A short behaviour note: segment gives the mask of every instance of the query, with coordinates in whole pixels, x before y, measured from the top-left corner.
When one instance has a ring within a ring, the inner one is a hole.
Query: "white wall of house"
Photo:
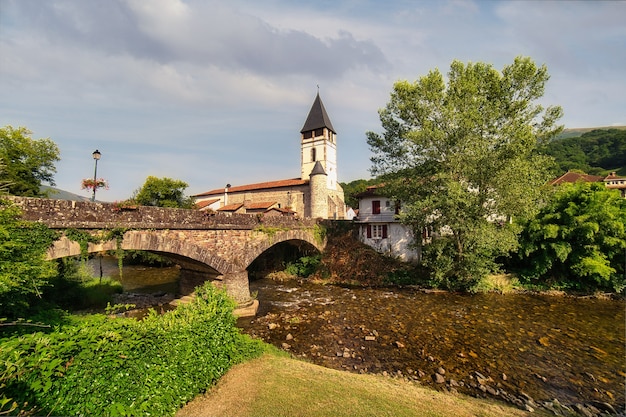
[[[359,232],[360,241],[370,246],[379,252],[402,260],[408,262],[419,261],[419,256],[418,251],[413,245],[415,240],[412,232],[410,228],[400,223],[396,218],[396,204],[391,200],[382,196],[367,196],[359,199],[359,208],[358,221],[361,225]]]
[[[409,228],[397,222],[395,223],[374,223],[361,225],[359,235],[362,242],[373,248],[378,252],[389,256],[394,257],[406,262],[413,262],[419,260],[417,249],[412,246],[414,239],[413,234]],[[368,234],[368,228],[371,230]]]

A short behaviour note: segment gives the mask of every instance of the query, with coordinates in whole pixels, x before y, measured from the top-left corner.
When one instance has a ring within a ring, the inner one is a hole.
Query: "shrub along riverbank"
[[[261,354],[265,348],[263,344],[241,334],[235,326],[234,303],[225,293],[207,284],[197,290],[197,296],[193,302],[161,315],[152,314],[142,321],[122,318],[113,319],[104,315],[72,316],[48,331],[41,331],[0,339],[0,414],[75,415],[117,415],[122,416],[173,415],[182,405],[207,389],[233,365]]]

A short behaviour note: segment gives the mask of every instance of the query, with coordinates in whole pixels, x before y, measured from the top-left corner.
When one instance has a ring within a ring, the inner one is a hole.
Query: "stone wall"
[[[300,186],[291,186],[287,188],[280,188],[239,192],[228,192],[228,204],[255,202],[275,202],[279,204],[281,208],[285,208],[289,207],[300,215],[306,216],[308,211],[306,208],[308,203],[307,200],[309,192],[309,184]]]
[[[298,219],[288,216],[271,216],[243,214],[234,215],[224,214],[217,214],[211,215],[194,209],[178,209],[142,206],[128,207],[124,208],[115,203],[84,202],[50,199],[19,197],[12,196],[8,198],[22,209],[24,220],[44,222],[48,227],[63,229],[68,228],[97,229],[118,227],[142,229],[175,229],[179,230],[236,229],[250,230],[261,226],[268,227],[293,228],[293,229],[313,227],[317,222],[313,219]]]

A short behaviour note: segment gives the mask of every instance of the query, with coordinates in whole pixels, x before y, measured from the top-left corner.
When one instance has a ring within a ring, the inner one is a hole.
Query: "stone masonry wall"
[[[241,229],[250,230],[260,226],[288,228],[312,228],[317,222],[313,219],[295,219],[289,216],[270,216],[243,214],[234,215],[222,214],[211,215],[197,210],[138,206],[130,208],[121,208],[116,203],[80,202],[63,200],[21,197],[10,196],[10,200],[22,209],[24,220],[43,222],[51,228],[69,228],[96,229],[118,227],[144,229],[158,229],[199,230],[216,229],[220,230],[229,229]]]

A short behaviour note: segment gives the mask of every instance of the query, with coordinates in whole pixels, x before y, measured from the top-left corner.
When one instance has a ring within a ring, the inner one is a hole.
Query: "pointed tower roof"
[[[310,176],[319,175],[327,175],[320,161],[316,161],[316,162],[312,171],[311,170]]]
[[[317,95],[313,104],[303,127],[300,133],[302,133],[313,130],[326,127],[334,133],[336,133],[331,123],[321,99],[318,91]]]

